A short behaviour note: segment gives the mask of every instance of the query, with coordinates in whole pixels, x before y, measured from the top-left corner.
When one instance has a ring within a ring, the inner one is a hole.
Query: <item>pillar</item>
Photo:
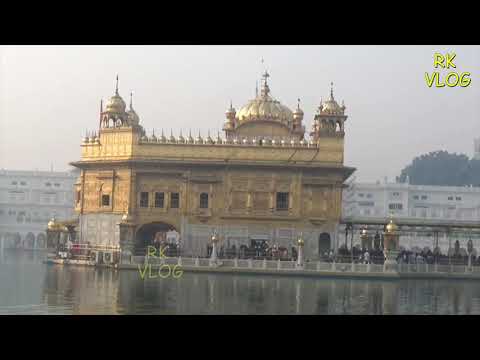
[[[122,222],[118,224],[120,231],[120,237],[119,242],[121,254],[122,264],[127,258],[129,262],[132,255],[133,255],[135,246],[134,235],[135,237],[135,224],[128,222]]]

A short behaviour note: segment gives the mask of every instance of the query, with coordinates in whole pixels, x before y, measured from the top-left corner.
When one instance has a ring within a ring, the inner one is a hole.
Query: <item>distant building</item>
[[[2,170],[0,172],[0,235],[4,240],[5,248],[46,248],[46,225],[53,216],[59,219],[68,219],[74,215],[73,206],[73,188],[78,175],[78,171],[66,172],[28,171]]]
[[[476,138],[478,139],[474,139],[474,152],[473,159],[476,160],[480,160],[480,138]]]
[[[391,183],[387,181],[381,182],[372,183],[363,183],[353,182],[343,191],[343,218],[370,219],[385,219],[391,214],[398,219],[409,219],[449,221],[480,221],[480,187],[463,187],[441,186],[412,185],[408,183]],[[426,246],[432,247],[431,238],[423,239],[419,237],[412,241],[408,236],[402,236],[401,245],[407,246],[417,246],[422,248]]]

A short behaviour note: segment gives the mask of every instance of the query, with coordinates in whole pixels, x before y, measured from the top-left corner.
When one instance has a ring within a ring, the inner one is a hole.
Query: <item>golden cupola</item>
[[[106,102],[105,111],[103,109],[102,104],[100,111],[100,131],[106,130],[107,131],[113,131],[119,128],[133,128],[142,135],[145,135],[145,131],[141,125],[139,124],[140,120],[138,115],[133,108],[133,93],[130,94],[130,103],[128,111],[126,111],[126,104],[119,94],[118,79],[118,74],[116,78],[115,94]]]
[[[386,233],[389,234],[395,234],[397,232],[398,228],[398,227],[393,221],[393,219],[390,219],[389,223],[386,226]]]
[[[130,125],[139,125],[139,117],[138,115],[133,108],[132,98],[134,94],[130,93],[130,102],[129,109],[127,112],[128,117]]]
[[[324,102],[321,101],[314,118],[310,135],[315,142],[322,137],[330,138],[334,137],[339,138],[343,138],[345,134],[344,127],[347,117],[344,112],[346,108],[342,101],[342,106],[339,105],[335,99],[333,93],[333,82],[331,85],[330,98]]]
[[[324,103],[321,103],[317,113],[322,114],[343,115],[345,110],[345,106],[344,106],[343,102],[341,107],[334,98],[333,93],[333,83],[330,85],[332,86],[330,94],[330,98]]]
[[[235,122],[236,110],[233,108],[232,103],[231,101],[229,110],[228,108],[225,114],[226,115],[226,119],[224,124],[223,129],[226,133],[226,134],[230,134],[231,131],[234,130],[235,126]]]
[[[270,88],[268,82],[269,75],[266,70],[262,77],[261,90],[259,95],[257,87],[255,98],[249,101],[236,112],[235,121],[228,120],[231,113],[227,113],[227,120],[229,127],[228,129],[224,128],[227,137],[250,138],[255,137],[277,139],[288,137],[303,138],[303,134],[296,133],[294,130],[294,113],[286,106],[279,101],[272,97]],[[233,122],[234,128],[229,129]]]

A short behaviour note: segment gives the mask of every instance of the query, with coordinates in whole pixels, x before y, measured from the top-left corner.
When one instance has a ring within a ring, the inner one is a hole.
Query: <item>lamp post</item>
[[[215,230],[211,238],[212,246],[212,251],[210,259],[210,264],[211,266],[215,266],[217,263],[217,252],[216,245],[218,241],[218,238]]]
[[[471,270],[472,264],[471,257],[472,259],[473,249],[473,243],[470,236],[469,235],[469,240],[467,244],[468,258],[468,269]]]
[[[449,232],[449,229],[447,228],[446,232],[448,240],[449,245],[448,250],[448,255],[449,265],[451,265],[451,240]]]
[[[397,260],[399,245],[399,239],[398,226],[393,222],[393,218],[391,216],[389,223],[386,225],[384,235],[384,250],[385,256],[384,271],[397,271]]]
[[[368,234],[367,229],[365,226],[361,231],[361,236],[360,234],[361,239],[361,243],[362,249],[365,249],[370,250],[370,247],[368,241]]]
[[[304,241],[302,235],[302,233],[300,233],[300,236],[297,241],[298,249],[297,263],[296,264],[298,269],[303,269],[303,255]]]
[[[345,230],[345,249],[347,249],[348,234],[349,226],[351,225],[347,224],[346,223]]]

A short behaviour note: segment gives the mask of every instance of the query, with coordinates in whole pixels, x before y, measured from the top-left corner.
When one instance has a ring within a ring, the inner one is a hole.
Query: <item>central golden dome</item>
[[[270,120],[277,121],[288,124],[293,121],[294,115],[292,111],[287,107],[281,104],[281,103],[270,96],[270,90],[266,80],[270,76],[266,71],[263,77],[263,82],[260,95],[257,94],[256,98],[250,101],[237,112],[236,116],[239,123],[252,120]]]

